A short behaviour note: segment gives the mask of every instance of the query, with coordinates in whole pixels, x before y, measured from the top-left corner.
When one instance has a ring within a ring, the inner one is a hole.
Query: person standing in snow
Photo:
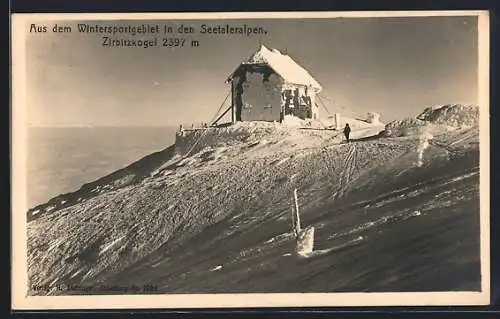
[[[350,132],[351,130],[348,123],[346,123],[346,125],[343,131],[344,134],[346,138],[346,141],[349,143],[350,140],[349,139]]]

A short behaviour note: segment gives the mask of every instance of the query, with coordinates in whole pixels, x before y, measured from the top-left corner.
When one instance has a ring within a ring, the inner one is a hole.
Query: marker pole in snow
[[[305,229],[301,230],[299,211],[298,198],[297,193],[297,189],[294,189],[294,205],[292,210],[295,214],[292,213],[292,219],[294,228],[294,232],[296,240],[296,248],[295,250],[298,256],[307,258],[312,256],[314,245],[314,227],[308,226]]]
[[[297,189],[294,189],[294,204],[295,210],[294,208],[295,218],[294,222],[295,232],[298,236],[299,235],[301,231],[300,220],[299,211],[298,198],[297,193]]]

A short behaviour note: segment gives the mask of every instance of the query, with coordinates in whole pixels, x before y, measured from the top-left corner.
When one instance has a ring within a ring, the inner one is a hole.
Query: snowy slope
[[[95,287],[99,284],[128,286],[132,285],[155,284],[160,292],[238,292],[474,290],[479,289],[478,126],[433,135],[423,152],[420,166],[418,150],[423,140],[417,135],[395,138],[373,137],[342,145],[336,131],[313,131],[269,126],[264,129],[238,123],[239,127],[207,133],[196,132],[201,141],[185,159],[181,157],[192,144],[178,145],[153,155],[120,171],[86,186],[76,193],[64,195],[29,212],[28,237],[29,286],[38,285],[50,288],[32,293],[63,293],[54,287],[71,284]],[[315,227],[315,249],[333,249],[331,253],[304,260],[295,258],[290,222],[293,188],[298,190],[302,222]],[[235,139],[228,138],[236,130],[242,133]],[[363,127],[352,131],[363,135]]]

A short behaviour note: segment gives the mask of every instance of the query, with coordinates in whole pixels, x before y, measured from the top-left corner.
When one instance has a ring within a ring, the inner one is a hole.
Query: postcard
[[[90,14],[13,14],[12,19],[12,308],[17,310],[83,309],[305,307],[487,305],[490,301],[489,212],[489,17],[487,11],[265,12]]]

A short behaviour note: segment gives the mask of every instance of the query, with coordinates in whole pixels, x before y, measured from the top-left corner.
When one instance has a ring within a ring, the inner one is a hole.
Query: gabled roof
[[[262,44],[261,48],[256,52],[246,61],[241,64],[243,65],[260,64],[264,64],[269,66],[287,82],[289,83],[303,85],[315,88],[318,92],[322,89],[321,85],[303,68],[290,57],[286,54],[282,54],[279,50],[275,49],[270,50]],[[234,71],[229,78],[230,81],[234,75]]]

